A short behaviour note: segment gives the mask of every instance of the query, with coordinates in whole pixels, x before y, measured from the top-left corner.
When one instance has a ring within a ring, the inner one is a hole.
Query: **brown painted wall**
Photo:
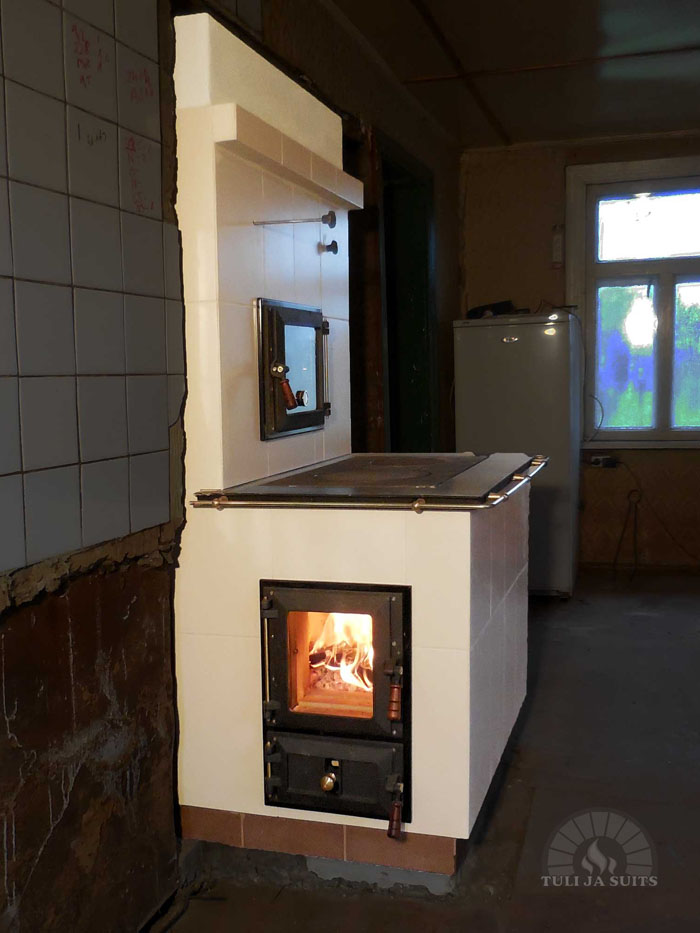
[[[565,170],[567,165],[695,155],[700,154],[700,138],[668,137],[577,145],[567,144],[465,153],[462,164],[464,251],[465,275],[462,307],[470,307],[501,299],[512,299],[517,306],[536,309],[542,299],[558,304],[565,302],[565,270],[551,267],[552,226],[565,223]],[[624,523],[630,489],[640,486],[644,495],[639,505],[638,558],[641,564],[691,566],[700,565],[700,499],[696,491],[700,465],[700,451],[620,451],[616,454],[635,471],[635,480],[624,466],[613,470],[582,466],[581,562],[611,564]],[[633,560],[631,518],[619,558],[621,562]]]

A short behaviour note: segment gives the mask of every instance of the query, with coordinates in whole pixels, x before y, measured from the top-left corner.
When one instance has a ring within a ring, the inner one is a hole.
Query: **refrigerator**
[[[550,464],[533,479],[531,492],[529,583],[530,592],[564,596],[572,595],[576,572],[581,429],[583,348],[580,319],[566,312],[552,310],[550,314],[502,316],[454,322],[456,450],[479,453],[512,452],[548,455]]]

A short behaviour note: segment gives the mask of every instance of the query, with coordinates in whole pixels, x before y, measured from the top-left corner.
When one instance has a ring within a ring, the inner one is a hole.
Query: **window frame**
[[[585,378],[583,405],[584,437],[581,445],[586,448],[700,447],[700,429],[671,428],[673,371],[672,364],[675,303],[675,284],[689,278],[700,283],[700,256],[663,259],[598,261],[596,256],[597,214],[595,207],[600,197],[620,197],[643,190],[651,192],[700,188],[700,157],[569,166],[566,173],[566,303],[577,306],[584,334]],[[655,412],[657,427],[653,429],[596,429],[600,419],[600,408],[595,399],[597,285],[621,281],[645,279],[654,282],[655,306],[659,323],[656,337]]]

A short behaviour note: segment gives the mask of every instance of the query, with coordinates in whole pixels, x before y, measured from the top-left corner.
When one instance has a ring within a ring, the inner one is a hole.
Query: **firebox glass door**
[[[296,713],[349,717],[357,719],[371,719],[374,714],[374,677],[373,618],[370,614],[341,612],[290,611],[287,616],[288,663],[289,683],[289,711]]]

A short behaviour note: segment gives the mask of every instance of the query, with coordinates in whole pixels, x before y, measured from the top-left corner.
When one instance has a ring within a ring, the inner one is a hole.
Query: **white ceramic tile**
[[[184,375],[168,375],[168,425],[174,425],[179,419],[185,392],[185,379]]]
[[[181,230],[183,248],[182,257],[183,292],[187,302],[210,301],[218,300],[219,293],[217,259],[217,226],[216,193],[213,147],[202,147],[202,139],[211,139],[213,133],[211,108],[196,107],[178,112],[178,170],[180,179],[187,178],[187,184],[178,184],[177,209]]]
[[[125,372],[123,295],[117,293],[76,288],[74,292],[74,308],[77,372],[81,374],[112,374]]]
[[[77,379],[79,436],[80,444],[80,461],[84,462],[125,456],[128,452],[126,406],[126,393],[125,378],[121,376],[82,376]]]
[[[491,527],[491,577],[492,581],[491,602],[491,610],[493,615],[505,595],[506,588],[505,565],[505,509],[497,507],[488,511]]]
[[[119,206],[117,139],[117,129],[114,125],[93,115],[69,106],[67,110],[68,130],[68,163],[69,193],[73,195],[113,206]]]
[[[321,308],[321,257],[319,253],[320,231],[321,224],[299,224],[293,226],[294,254],[295,300],[301,304]],[[320,209],[317,203],[310,200],[300,202],[299,207],[300,216],[306,216],[307,210],[318,213]]]
[[[15,286],[17,345],[20,376],[69,375],[75,373],[75,360],[72,293],[69,287],[21,281],[16,281]]]
[[[10,198],[12,225],[12,236],[15,276],[32,280],[69,284],[71,280],[70,269],[68,206],[67,196],[15,182],[10,182]]]
[[[22,476],[18,474],[13,476],[0,476],[0,512],[3,517],[3,529],[0,535],[0,572],[9,571],[25,565],[25,544],[23,491]]]
[[[470,617],[470,632],[472,645],[474,644],[489,621],[491,613],[491,532],[490,509],[482,512],[476,511],[470,516],[471,530],[471,594]]]
[[[321,256],[321,286],[323,311],[326,317],[348,320],[349,314],[349,256],[348,215],[346,211],[336,209],[336,227],[332,229],[325,225],[322,226],[322,240],[326,245],[335,239],[338,245],[338,254],[324,252]]]
[[[180,728],[189,738],[179,760],[179,790],[181,803],[228,810],[235,785],[235,799],[247,802],[249,813],[262,803],[261,769],[255,766],[262,756],[261,727],[253,706],[259,695],[261,675],[259,638],[183,635],[177,655],[177,676],[179,699]]]
[[[226,413],[223,423],[223,455],[224,485],[232,485],[262,477],[268,474],[268,454],[278,441],[264,442],[260,440],[259,407],[259,390],[257,366],[255,315],[251,307],[220,303],[219,308],[219,328],[221,347],[221,378],[222,408]],[[279,449],[283,453],[289,449],[284,445]],[[308,446],[315,451],[313,440]]]
[[[265,297],[289,301],[293,301],[295,292],[294,269],[294,247],[293,226],[280,225],[263,227],[264,255],[264,275]],[[295,214],[295,198],[293,186],[266,171],[263,177],[263,207],[266,219],[278,219],[293,218]]]
[[[50,97],[7,80],[6,85],[6,114],[8,141],[9,176],[17,180],[61,191],[66,191],[66,134],[64,104]]]
[[[130,501],[131,531],[133,532],[167,522],[169,518],[169,455],[167,451],[163,451],[129,458],[130,472]]]
[[[470,561],[469,516],[463,513],[437,513],[405,514],[406,566],[407,578],[413,582],[412,608],[413,616],[413,644],[436,648],[450,648],[465,651],[469,650],[469,569]]]
[[[526,484],[516,495],[508,499],[504,515],[505,586],[507,590],[526,564],[528,556],[528,535],[529,529],[528,518],[530,485]]]
[[[131,293],[151,295],[161,297],[164,292],[163,249],[161,225],[158,221],[127,213],[121,213],[124,280],[124,290]]]
[[[266,228],[249,225],[229,225],[219,227],[217,244],[218,254],[219,296],[222,301],[233,302],[250,306],[259,297],[270,297],[263,271],[263,246]],[[281,242],[293,248],[293,240],[288,236],[276,241],[273,235],[270,250],[275,242]],[[287,258],[293,259],[293,252],[289,249]],[[271,284],[270,288],[277,288]],[[270,262],[273,269],[271,256]]]
[[[273,220],[292,216],[288,214],[268,214],[270,210],[276,211],[280,207],[279,203],[265,205],[263,195],[263,169],[258,165],[246,160],[217,145],[215,153],[216,191],[216,218],[219,226],[251,225],[255,221]],[[274,192],[279,190],[275,187],[275,181],[279,181],[283,186],[282,190],[289,199],[287,209],[291,207],[293,194],[288,184],[270,175],[268,202],[272,197]]]
[[[323,435],[324,450],[323,455],[325,459],[343,455],[351,452],[350,372],[349,343],[349,327],[346,321],[331,320],[330,324],[329,345],[329,371],[331,414],[325,420]]]
[[[274,474],[294,469],[323,460],[323,437],[321,431],[312,431],[280,438],[265,442],[268,455],[268,470],[270,474]]]
[[[167,367],[168,373],[175,374],[184,373],[184,323],[183,319],[184,309],[181,301],[166,300]]]
[[[2,0],[2,27],[3,61],[6,76],[57,98],[63,98],[62,50],[61,43],[61,10],[44,0]]]
[[[13,267],[10,234],[10,220],[7,182],[3,179],[0,179],[0,275],[8,276],[12,275]]]
[[[109,34],[114,34],[114,17],[113,0],[63,0],[63,5],[66,10]]]
[[[470,674],[470,727],[469,790],[470,818],[474,819],[483,801],[503,750],[504,699],[503,695],[504,631],[502,604],[471,653]]]
[[[175,224],[163,223],[163,241],[165,284],[165,298],[182,301],[182,287],[180,265],[180,245],[178,228]]]
[[[293,302],[295,293],[294,266],[294,240],[291,228],[279,227],[264,227],[263,232],[264,260],[264,294],[266,298]]]
[[[412,740],[414,752],[413,763],[413,779],[414,823],[421,821],[429,826],[422,831],[466,837],[467,807],[467,782],[466,765],[468,758],[469,714],[468,692],[469,674],[469,655],[465,652],[423,647],[413,652],[413,698],[412,711],[413,723]],[[435,793],[435,782],[437,774],[450,774],[452,793]],[[463,831],[455,833],[455,828],[460,825]],[[429,806],[429,820],[425,811]]]
[[[263,172],[261,168],[218,148],[216,155],[216,221],[218,229],[218,259],[220,296],[222,300],[248,304],[265,293],[263,274],[263,244],[264,228],[254,226],[253,221],[276,219],[277,215],[268,213],[263,201]]]
[[[7,176],[6,130],[5,99],[4,91],[5,85],[4,79],[0,78],[0,176]]]
[[[139,375],[127,377],[127,399],[129,446],[129,453],[136,454],[167,449],[169,442],[167,400],[167,376]]]
[[[509,734],[525,697],[527,670],[527,625],[528,613],[527,570],[523,570],[508,592],[505,601],[505,624],[504,645],[505,662],[504,678],[505,728]]]
[[[158,60],[158,28],[156,0],[115,0],[116,37],[119,41],[154,60]]]
[[[96,115],[112,120],[117,118],[115,42],[113,38],[90,25],[68,14],[64,14],[64,41],[66,100],[71,104]]]
[[[17,364],[15,330],[13,287],[12,279],[6,278],[0,278],[0,376],[17,374]]]
[[[32,470],[78,462],[78,452],[75,379],[70,377],[31,377],[20,379],[20,403],[21,435],[24,470]]]
[[[251,510],[248,518],[240,520],[231,532],[238,545],[246,547],[247,559],[253,562],[259,577],[274,576],[284,579],[403,584],[409,582],[406,576],[404,516],[401,512],[372,513],[369,522],[366,513],[347,510],[311,510],[304,512],[304,522],[299,522],[296,510]],[[285,535],[292,534],[296,546],[272,554],[269,548],[269,537],[276,529]]]
[[[24,478],[26,518],[27,559],[30,564],[49,557],[55,556],[78,549],[81,545],[79,470],[77,465],[31,473],[25,473]]]
[[[161,218],[161,145],[128,130],[120,129],[119,134],[120,203],[121,209],[156,218]]]
[[[2,441],[0,445],[0,474],[12,473],[21,470],[19,419],[18,381],[16,377],[0,377],[0,437]]]
[[[117,48],[117,86],[120,125],[155,140],[160,140],[159,80],[158,66],[145,57],[118,43]]]
[[[74,198],[70,198],[73,280],[76,285],[88,288],[98,288],[118,291],[122,289],[122,274],[119,211],[114,208]]]
[[[124,299],[125,319],[126,369],[127,373],[166,373],[165,304],[164,299],[127,295]]]
[[[120,458],[81,465],[82,544],[86,546],[125,536],[130,531],[129,500],[129,458]]]

